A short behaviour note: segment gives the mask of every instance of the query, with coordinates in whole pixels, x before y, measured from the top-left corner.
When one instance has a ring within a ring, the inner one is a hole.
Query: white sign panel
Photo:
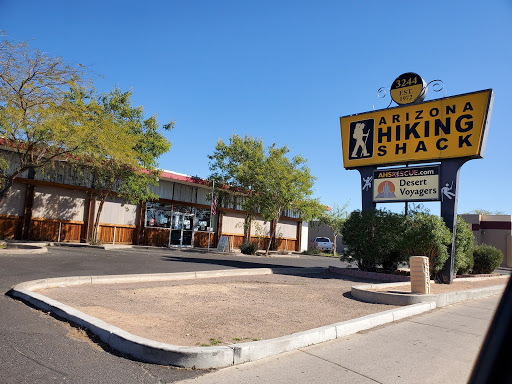
[[[414,167],[374,170],[373,183],[373,202],[393,202],[416,201],[436,201],[440,200],[439,190],[439,166]]]

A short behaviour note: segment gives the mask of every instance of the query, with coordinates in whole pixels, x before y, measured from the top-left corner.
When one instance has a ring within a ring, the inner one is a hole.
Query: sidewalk
[[[356,384],[385,383],[466,383],[470,374],[501,296],[501,295],[442,308],[386,326],[363,332],[345,338],[254,362],[227,368],[191,380],[181,381],[180,384],[251,383],[352,383]]]

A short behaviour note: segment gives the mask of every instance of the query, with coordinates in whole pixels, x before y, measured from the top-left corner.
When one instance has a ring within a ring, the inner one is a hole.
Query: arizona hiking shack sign
[[[438,161],[443,159],[464,157],[469,158],[483,158],[493,96],[492,90],[484,90],[476,92],[439,99],[419,104],[404,106],[340,117],[344,167],[350,169],[371,165],[388,165],[430,161]]]
[[[443,88],[435,89],[442,81],[434,80],[427,84],[419,75],[409,72],[397,77],[389,90],[392,99],[399,106],[390,108],[341,117],[340,121],[344,168],[357,169],[361,177],[361,192],[362,210],[376,209],[376,203],[405,202],[407,211],[407,202],[426,201],[439,201],[441,206],[441,217],[452,233],[452,240],[448,250],[450,257],[443,266],[442,281],[448,283],[453,282],[456,226],[460,167],[469,160],[483,158],[494,94],[490,89],[423,102],[430,83],[436,93]],[[422,162],[421,166],[409,167]]]

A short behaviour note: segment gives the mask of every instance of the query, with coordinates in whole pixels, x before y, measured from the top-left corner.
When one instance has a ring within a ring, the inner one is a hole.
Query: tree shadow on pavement
[[[209,258],[188,257],[172,256],[163,256],[160,260],[178,262],[216,265],[223,266],[235,269],[268,268],[273,270],[274,274],[289,275],[314,278],[319,279],[337,279],[342,280],[359,281],[353,277],[341,276],[341,275],[329,272],[324,267],[303,267],[287,265],[266,263],[262,263],[238,260],[215,259]]]

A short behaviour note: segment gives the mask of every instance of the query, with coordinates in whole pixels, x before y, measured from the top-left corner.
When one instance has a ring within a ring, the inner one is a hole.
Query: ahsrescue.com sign
[[[494,92],[490,89],[431,101],[413,105],[392,108],[348,116],[340,118],[344,166],[348,169],[372,165],[388,165],[427,161],[437,161],[442,159],[463,157],[478,158],[483,157]]]
[[[416,201],[436,201],[440,199],[439,176],[439,165],[434,166],[414,167],[375,170],[373,180],[373,202],[393,202]]]

